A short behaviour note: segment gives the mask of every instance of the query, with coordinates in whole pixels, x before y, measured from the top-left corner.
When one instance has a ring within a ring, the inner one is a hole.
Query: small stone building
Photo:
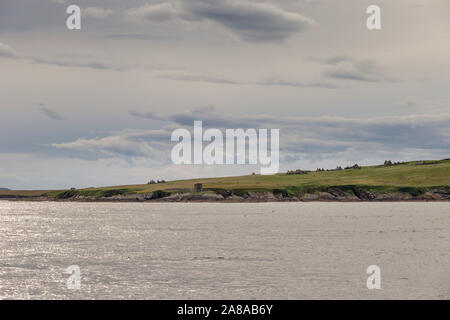
[[[194,192],[202,192],[202,185],[201,183],[198,183],[194,184]]]

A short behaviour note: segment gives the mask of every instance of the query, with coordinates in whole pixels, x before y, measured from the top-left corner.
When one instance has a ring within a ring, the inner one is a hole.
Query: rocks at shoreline
[[[185,192],[180,192],[170,193],[163,191],[157,191],[148,193],[136,194],[123,194],[108,196],[97,197],[80,195],[76,195],[63,199],[59,199],[52,197],[11,197],[3,199],[15,200],[48,201],[69,201],[92,202],[284,202],[291,201],[310,202],[314,201],[333,202],[356,202],[379,201],[450,201],[450,191],[447,187],[439,188],[433,188],[425,192],[415,192],[412,190],[402,192],[398,191],[380,192],[376,192],[358,187],[347,188],[331,187],[325,190],[305,192],[301,192],[296,196],[290,195],[286,191],[276,189],[272,192],[251,192],[241,191],[237,192],[220,190],[201,192],[203,193]]]
[[[372,192],[356,188],[356,190],[350,191],[343,191],[338,189],[330,190],[327,192],[321,192],[301,194],[299,196],[299,201],[345,201],[349,202],[356,201],[450,201],[450,192],[445,190],[437,189],[432,189],[429,191],[422,194],[416,194],[416,195],[406,192],[386,192],[382,193]]]

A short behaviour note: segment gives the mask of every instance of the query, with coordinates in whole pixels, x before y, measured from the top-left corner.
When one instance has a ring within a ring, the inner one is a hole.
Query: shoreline
[[[65,198],[60,198],[52,196],[34,196],[6,195],[0,196],[0,200],[11,201],[56,202],[74,202],[97,203],[105,202],[110,203],[189,203],[235,203],[300,202],[411,202],[450,202],[450,191],[447,189],[433,189],[424,193],[414,194],[403,192],[389,192],[379,193],[360,190],[355,191],[351,190],[343,190],[335,189],[324,192],[300,193],[295,196],[281,193],[265,192],[246,192],[238,194],[231,192],[226,194],[209,191],[201,193],[195,193],[191,192],[185,193],[161,194],[157,192],[151,193],[124,194],[102,197],[75,195]]]
[[[382,165],[362,167],[357,165],[344,169],[308,171],[297,170],[275,175],[258,175],[254,174],[245,176],[210,178],[168,181],[162,180],[151,180],[146,184],[109,186],[103,187],[74,188],[55,190],[10,190],[0,191],[0,200],[22,201],[127,202],[221,202],[233,203],[270,202],[359,202],[440,201],[450,201],[450,158],[442,160],[414,161],[398,163],[386,162]]]
[[[257,201],[256,200],[252,201],[224,200],[220,201],[204,200],[182,201],[173,201],[151,200],[142,201],[124,200],[68,200],[34,199],[0,199],[0,201],[19,202],[45,202],[68,203],[425,203],[429,202],[438,203],[445,203],[450,202],[450,200],[379,200],[357,201],[345,201],[321,200],[303,201],[299,200]]]

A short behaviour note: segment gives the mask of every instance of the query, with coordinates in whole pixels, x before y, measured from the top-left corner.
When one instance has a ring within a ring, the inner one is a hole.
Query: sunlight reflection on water
[[[0,201],[0,299],[50,299],[55,298],[102,299],[228,299],[391,298],[450,298],[449,252],[450,236],[450,203],[245,203],[241,204],[185,203],[92,203],[16,202]],[[380,265],[382,273],[382,290],[367,290],[366,285],[366,267],[373,264]],[[81,290],[67,290],[65,268],[77,264],[81,269]]]

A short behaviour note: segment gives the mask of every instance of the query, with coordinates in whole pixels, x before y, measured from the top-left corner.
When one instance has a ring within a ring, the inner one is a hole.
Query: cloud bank
[[[314,117],[293,117],[270,115],[240,115],[217,112],[214,107],[203,107],[180,113],[176,113],[165,116],[150,112],[129,111],[131,116],[164,122],[165,128],[158,130],[123,130],[102,138],[90,139],[81,139],[71,142],[51,145],[57,148],[94,152],[100,157],[149,157],[169,164],[170,149],[173,145],[170,140],[171,131],[175,128],[182,127],[192,130],[194,120],[202,120],[204,128],[276,128],[280,129],[280,149],[281,159],[286,166],[300,159],[312,162],[324,159],[347,159],[351,162],[369,158],[380,159],[390,156],[398,160],[411,160],[411,158],[432,153],[445,156],[450,148],[450,113],[435,115],[428,114],[405,116],[370,118]]]
[[[302,32],[312,25],[317,24],[314,20],[296,12],[289,12],[270,4],[246,1],[226,0],[195,0],[171,3],[150,4],[135,8],[129,9],[126,14],[126,20],[138,23],[154,22],[152,23],[175,21],[175,20],[193,23],[211,22],[224,28],[234,34],[238,35],[241,39],[254,42],[271,42],[283,41],[297,33]]]

